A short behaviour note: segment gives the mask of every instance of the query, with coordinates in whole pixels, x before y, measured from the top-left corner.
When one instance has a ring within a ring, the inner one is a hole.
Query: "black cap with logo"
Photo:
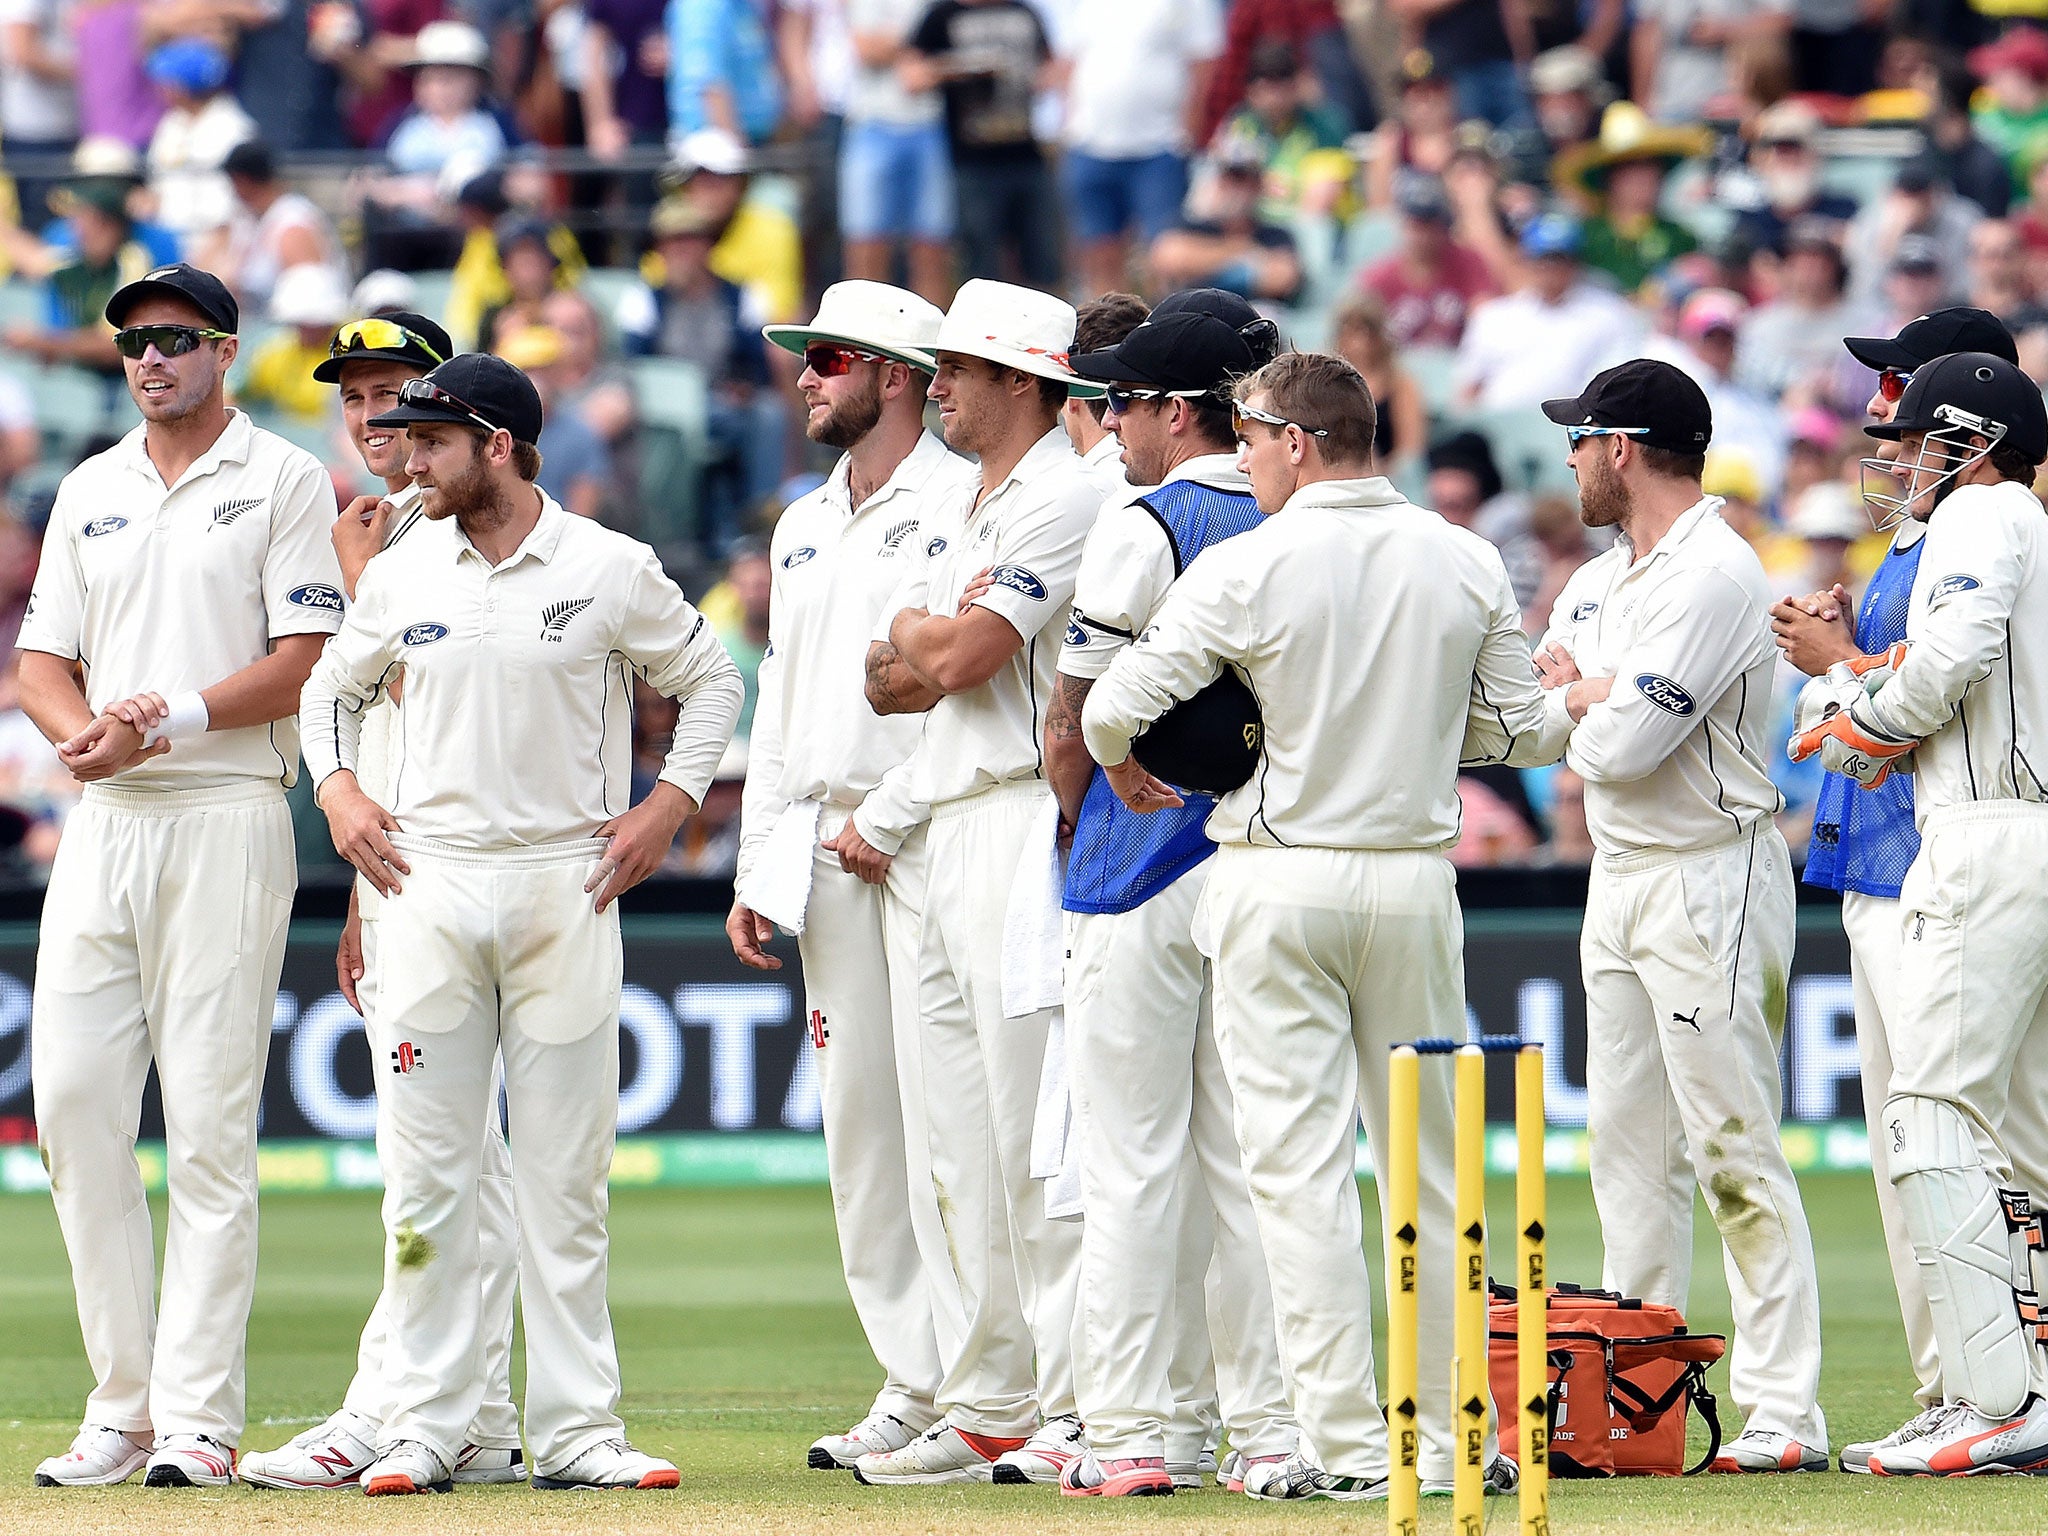
[[[446,423],[481,429],[508,431],[516,441],[535,445],[543,427],[543,408],[536,388],[522,371],[500,357],[480,353],[465,353],[454,357],[417,380],[407,380],[398,406],[371,419],[369,425],[407,427],[419,423]]]
[[[375,361],[396,363],[416,368],[424,374],[456,355],[451,340],[442,325],[419,313],[394,310],[344,325],[337,334],[327,359],[315,366],[312,377],[319,383],[339,383],[342,369],[349,363]]]
[[[1631,429],[1630,437],[1646,446],[1685,454],[1704,453],[1712,437],[1712,414],[1706,395],[1692,378],[1671,364],[1649,359],[1635,359],[1599,373],[1577,398],[1546,400],[1541,408],[1550,420],[1564,426],[1594,426]]]
[[[239,330],[239,310],[236,300],[219,278],[185,262],[158,267],[115,291],[103,312],[107,321],[118,329],[125,326],[128,314],[139,304],[151,298],[176,298],[196,307],[213,328],[232,334]]]
[[[1250,348],[1256,364],[1262,366],[1273,361],[1280,352],[1280,336],[1277,324],[1262,314],[1240,295],[1212,287],[1198,287],[1177,290],[1166,295],[1152,309],[1150,319],[1157,320],[1172,314],[1188,312],[1207,314],[1236,330]]]
[[[1081,377],[1108,383],[1134,384],[1174,392],[1221,391],[1236,377],[1253,371],[1257,364],[1252,348],[1236,329],[1211,315],[1189,311],[1148,319],[1113,347],[1075,357],[1071,366]]]
[[[1983,352],[2016,363],[2018,350],[2010,331],[1997,317],[1980,308],[1957,306],[1934,311],[1908,322],[1894,338],[1849,337],[1843,343],[1855,360],[1876,371],[1912,372],[1941,357],[1960,352]]]
[[[2011,361],[1986,352],[1965,352],[1942,356],[1917,368],[1890,422],[1865,426],[1866,436],[1892,441],[1911,433],[1962,432],[1994,439],[1994,446],[2015,449],[2032,465],[2048,459],[2048,408],[2040,388]]]

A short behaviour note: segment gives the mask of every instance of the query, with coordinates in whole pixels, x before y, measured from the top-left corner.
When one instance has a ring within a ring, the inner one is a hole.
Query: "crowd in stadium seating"
[[[497,350],[533,373],[550,410],[543,482],[564,504],[654,542],[745,664],[765,641],[767,567],[760,540],[778,509],[826,466],[797,428],[792,360],[760,343],[761,323],[795,318],[839,275],[899,280],[943,304],[966,275],[1018,278],[1082,300],[1108,290],[1226,286],[1267,307],[1295,343],[1341,351],[1373,385],[1384,468],[1413,497],[1500,544],[1535,631],[1567,574],[1598,545],[1578,521],[1560,436],[1533,409],[1622,356],[1662,356],[1701,381],[1717,420],[1707,479],[1787,592],[1865,576],[1880,548],[1856,499],[1857,423],[1876,380],[1839,346],[1946,303],[1978,304],[2009,324],[2036,379],[2048,365],[2048,0],[1001,0],[0,0],[0,493],[0,631],[18,625],[51,488],[64,469],[132,422],[101,308],[115,286],[177,255],[222,273],[245,308],[238,403],[322,456],[347,494],[363,480],[311,368],[344,318],[404,306],[443,313],[459,345]],[[1588,845],[1569,772],[1470,779],[1463,862],[1581,862]],[[28,870],[46,864],[73,787],[11,701],[0,681],[0,840]],[[715,802],[677,847],[678,870],[729,871],[733,812]],[[1799,840],[1815,785],[1785,762],[1786,832]],[[646,700],[642,733],[659,738],[662,702]]]

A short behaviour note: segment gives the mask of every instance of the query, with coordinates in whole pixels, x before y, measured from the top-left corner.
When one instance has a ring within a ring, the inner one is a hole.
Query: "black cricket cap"
[[[1113,347],[1075,357],[1070,365],[1082,378],[1108,383],[1130,383],[1170,391],[1222,391],[1233,380],[1259,366],[1248,341],[1226,322],[1202,313],[1184,312],[1149,318]]]
[[[1868,437],[1894,441],[1907,434],[1972,428],[1949,413],[1958,411],[2006,429],[1996,446],[2018,450],[2032,465],[2048,459],[2048,406],[2039,387],[2011,361],[1987,352],[1962,352],[1940,357],[1917,368],[1890,422],[1864,427]]]
[[[1180,788],[1220,796],[1245,784],[1257,768],[1264,746],[1263,722],[1257,699],[1235,668],[1226,665],[1217,679],[1186,700],[1174,704],[1131,742],[1131,753],[1147,771]]]
[[[2010,362],[2017,362],[2017,348],[2012,334],[1997,317],[1979,308],[1956,306],[1935,311],[1908,322],[1894,338],[1849,337],[1843,343],[1855,360],[1876,371],[1913,372],[1946,355],[1964,352],[1987,353]]]
[[[543,408],[536,388],[521,370],[495,355],[465,352],[434,368],[424,379],[458,400],[494,428],[508,431],[516,441],[535,445],[543,427]],[[370,425],[407,427],[422,422],[447,423],[474,428],[479,424],[464,410],[431,399],[406,402],[371,419]]]
[[[1149,318],[1156,321],[1172,314],[1188,312],[1206,314],[1227,324],[1246,341],[1258,367],[1271,362],[1279,355],[1281,339],[1277,323],[1262,314],[1240,295],[1215,287],[1198,287],[1177,290],[1164,296],[1152,310]]]
[[[456,355],[451,339],[440,323],[415,312],[391,311],[370,318],[388,321],[413,334],[397,348],[355,347],[322,361],[312,370],[316,382],[339,384],[343,367],[353,362],[388,361],[415,367],[425,374]]]
[[[178,298],[197,308],[213,328],[232,334],[239,331],[239,309],[235,298],[219,278],[185,262],[156,268],[115,291],[104,310],[105,319],[118,329],[124,326],[130,310],[149,298]]]
[[[1699,384],[1673,365],[1650,359],[1635,359],[1597,374],[1578,398],[1546,400],[1541,408],[1550,420],[1564,426],[1589,425],[1646,429],[1632,439],[1649,447],[1680,453],[1704,453],[1712,437],[1711,407]]]

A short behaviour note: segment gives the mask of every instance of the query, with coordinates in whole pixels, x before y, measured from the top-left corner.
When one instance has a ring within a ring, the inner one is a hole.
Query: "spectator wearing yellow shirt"
[[[328,359],[331,343],[340,325],[350,317],[348,289],[338,272],[323,265],[303,264],[281,272],[272,293],[268,318],[287,329],[257,347],[237,392],[238,403],[255,410],[272,410],[306,424],[317,425],[332,420],[337,396],[332,386],[316,381],[313,370]]]
[[[705,217],[717,234],[708,264],[711,272],[747,291],[769,323],[795,322],[804,305],[800,234],[795,220],[787,213],[750,194],[747,151],[736,135],[715,126],[691,132],[679,144],[673,180],[683,200]],[[650,286],[660,285],[657,273],[649,278]]]

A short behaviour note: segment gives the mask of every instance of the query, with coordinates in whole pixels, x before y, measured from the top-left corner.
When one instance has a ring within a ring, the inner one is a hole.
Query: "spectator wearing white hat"
[[[1086,1443],[1075,1411],[1073,1333],[1079,1230],[1047,1217],[1046,1188],[1032,1177],[1034,1120],[1048,1039],[1061,993],[1058,966],[1022,985],[1006,964],[1009,922],[1040,917],[1008,902],[1013,873],[1034,862],[1048,873],[1036,892],[1049,912],[1058,897],[1052,873],[1058,810],[1041,761],[1045,715],[1083,548],[1102,497],[1061,427],[1077,313],[1069,305],[1036,291],[977,279],[964,285],[938,331],[933,398],[950,447],[979,457],[980,471],[953,508],[931,507],[921,530],[927,562],[886,605],[868,656],[866,695],[878,713],[928,712],[924,730],[908,762],[888,774],[839,837],[841,857],[854,865],[895,853],[916,825],[909,814],[879,815],[878,804],[929,806],[928,885],[921,925],[920,1013],[933,1178],[942,1192],[966,1335],[935,1396],[941,1419],[903,1449],[860,1458],[855,1473],[867,1484],[1054,1480]]]
[[[285,271],[278,279],[269,304],[269,319],[286,329],[257,348],[236,388],[237,402],[258,411],[276,411],[302,424],[320,424],[336,419],[337,390],[314,377],[314,369],[328,360],[334,333],[350,315],[348,288],[334,268],[303,264]]]
[[[452,196],[463,183],[491,167],[504,156],[508,145],[502,124],[482,103],[489,76],[489,47],[482,33],[465,22],[441,21],[424,26],[417,35],[414,56],[407,67],[413,71],[413,107],[394,128],[385,148],[392,170],[413,180],[414,191],[424,190],[429,201]]]

